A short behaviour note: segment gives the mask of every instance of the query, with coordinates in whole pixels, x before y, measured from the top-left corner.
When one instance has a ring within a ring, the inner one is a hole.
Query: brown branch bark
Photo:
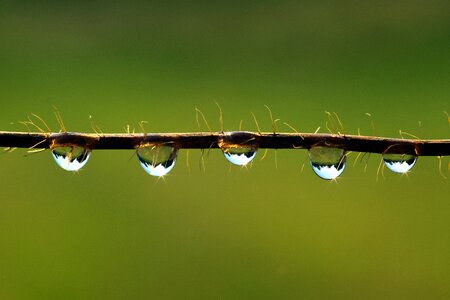
[[[219,148],[224,145],[250,145],[258,148],[279,149],[308,149],[315,146],[336,147],[341,148],[347,151],[377,153],[396,153],[413,154],[419,156],[450,156],[450,139],[436,140],[423,140],[403,139],[368,136],[347,135],[312,133],[258,133],[245,131],[221,132],[206,133],[202,132],[182,133],[157,133],[135,134],[98,134],[69,132],[57,133],[32,133],[0,131],[0,146],[15,148],[50,148],[54,145],[78,145],[93,149],[134,149],[144,144],[170,144],[181,149],[198,149]]]
[[[205,132],[181,133],[112,134],[98,134],[69,132],[57,133],[38,133],[8,132],[0,131],[0,147],[23,148],[50,148],[54,145],[77,145],[86,147],[90,149],[135,149],[141,145],[148,144],[169,144],[181,149],[198,149],[219,148],[225,145],[245,145],[259,148],[278,149],[308,149],[315,146],[336,147],[349,151],[375,153],[390,153],[413,154],[419,156],[450,156],[450,139],[428,140],[403,139],[372,136],[365,136],[334,134],[308,133],[259,133],[243,131],[203,133]]]

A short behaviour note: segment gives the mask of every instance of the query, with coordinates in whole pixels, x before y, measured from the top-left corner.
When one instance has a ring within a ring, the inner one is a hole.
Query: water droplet
[[[322,179],[331,180],[336,178],[341,175],[344,170],[346,161],[345,151],[343,149],[318,146],[316,147],[312,147],[309,151],[310,163],[314,172]]]
[[[83,147],[79,146],[62,146],[60,147],[55,147],[51,150],[53,158],[60,167],[68,171],[77,171],[83,167],[87,162],[90,156],[91,151]]]
[[[399,173],[405,173],[409,171],[414,165],[417,160],[417,157],[413,155],[407,154],[383,154],[383,159],[385,164],[392,172]]]
[[[249,162],[253,160],[256,155],[257,150],[255,148],[251,147],[226,147],[221,149],[226,159],[233,164],[241,166],[247,165]]]
[[[178,153],[178,149],[171,146],[160,146],[150,145],[148,146],[144,146],[137,149],[137,155],[140,163],[144,170],[149,174],[153,176],[163,176],[169,173],[173,168],[175,164],[177,155]]]

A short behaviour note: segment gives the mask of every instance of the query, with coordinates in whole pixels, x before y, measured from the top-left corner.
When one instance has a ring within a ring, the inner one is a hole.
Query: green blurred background
[[[376,178],[380,157],[373,154],[367,162],[354,161],[357,155],[350,155],[346,170],[336,183],[320,180],[309,168],[306,150],[277,151],[278,169],[273,150],[263,161],[259,152],[251,168],[230,167],[218,150],[211,150],[205,157],[206,171],[199,170],[200,152],[191,150],[187,167],[185,151],[181,151],[175,169],[162,181],[145,174],[132,151],[96,151],[83,170],[75,174],[63,171],[53,161],[48,151],[24,158],[24,149],[0,157],[0,299],[450,299],[450,184],[440,175],[437,158],[420,158],[409,175],[394,175],[385,170],[385,178]],[[256,130],[250,112],[254,112],[264,130],[272,129],[264,104],[271,106],[274,116],[304,132],[313,132],[320,126],[324,128],[325,110],[338,112],[347,132],[398,137],[400,129],[423,138],[449,138],[449,124],[443,111],[450,111],[450,2],[446,0],[410,1],[260,1],[189,2],[35,1],[0,1],[0,130],[27,130],[17,122],[36,112],[55,130],[59,129],[52,110],[56,105],[70,131],[91,131],[89,115],[104,132],[124,132],[127,123],[138,130],[138,121],[148,121],[148,132],[197,131],[194,108],[201,108],[215,131],[219,129],[217,102],[222,106],[226,130],[237,130],[241,119],[246,130]],[[449,158],[442,159],[442,172],[448,177]],[[367,113],[372,114],[375,130],[371,126]],[[291,131],[280,122],[280,130]]]

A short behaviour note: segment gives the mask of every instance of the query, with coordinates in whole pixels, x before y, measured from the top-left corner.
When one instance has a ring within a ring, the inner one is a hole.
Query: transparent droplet
[[[225,148],[222,148],[222,151],[226,159],[233,164],[241,166],[243,166],[247,164],[251,161],[253,160],[256,155],[257,150],[255,148],[251,147],[229,147]]]
[[[90,156],[91,151],[83,147],[79,146],[63,146],[59,147],[55,147],[51,150],[53,158],[59,166],[65,170],[70,171],[77,171],[83,167],[87,162]]]
[[[149,174],[153,176],[163,176],[169,173],[173,168],[175,164],[177,155],[178,153],[178,149],[171,146],[159,146],[151,145],[147,146],[141,147],[137,149],[137,155],[140,163],[144,170]]]
[[[414,165],[417,160],[417,157],[413,155],[407,154],[383,154],[383,159],[385,164],[392,172],[399,173],[405,173],[409,171]]]
[[[331,180],[336,178],[341,175],[345,168],[346,160],[345,152],[343,149],[318,146],[316,147],[312,147],[309,152],[310,163],[314,172],[321,178],[327,180]]]

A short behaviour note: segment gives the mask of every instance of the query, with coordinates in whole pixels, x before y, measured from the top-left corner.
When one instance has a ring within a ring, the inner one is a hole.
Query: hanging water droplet
[[[226,159],[233,164],[241,166],[243,166],[247,164],[255,158],[257,152],[256,148],[250,147],[225,147],[227,148],[222,148],[222,151]]]
[[[62,147],[57,146],[57,147],[52,148],[51,152],[54,159],[59,166],[64,169],[68,171],[77,171],[83,167],[87,162],[90,156],[91,151],[83,147],[79,146],[60,146]]]
[[[405,173],[409,171],[414,165],[417,160],[417,157],[413,155],[407,154],[383,154],[383,159],[385,164],[392,172],[399,173]]]
[[[314,172],[322,179],[331,180],[336,178],[341,175],[344,170],[346,161],[345,150],[338,148],[333,148],[320,146],[309,148],[310,163]]]
[[[163,176],[170,172],[173,168],[175,164],[177,155],[178,153],[178,149],[171,146],[160,146],[150,145],[148,146],[144,146],[137,149],[137,155],[140,163],[144,170],[149,174],[153,176]]]

